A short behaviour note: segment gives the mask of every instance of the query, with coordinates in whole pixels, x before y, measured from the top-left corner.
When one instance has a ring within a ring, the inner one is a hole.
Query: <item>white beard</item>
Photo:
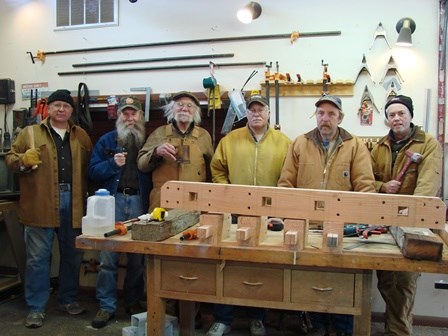
[[[146,136],[145,127],[145,121],[139,121],[134,124],[134,127],[128,128],[126,124],[118,118],[116,123],[116,127],[118,135],[118,140],[122,142],[124,146],[126,146],[129,138],[128,136],[131,135],[135,138],[135,143],[140,150],[145,140],[145,134]]]

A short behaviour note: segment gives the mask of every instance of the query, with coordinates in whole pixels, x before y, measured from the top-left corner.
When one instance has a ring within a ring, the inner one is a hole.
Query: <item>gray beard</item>
[[[129,128],[119,119],[117,119],[116,126],[118,136],[118,140],[125,146],[128,145],[129,139],[129,135],[133,136],[135,140],[135,143],[139,149],[141,148],[144,143],[145,139],[145,125],[144,121],[140,121],[135,124],[133,128]]]

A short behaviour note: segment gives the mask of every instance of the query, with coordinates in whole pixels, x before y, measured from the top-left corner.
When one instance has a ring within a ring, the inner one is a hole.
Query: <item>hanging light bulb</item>
[[[415,31],[416,25],[413,19],[409,18],[403,18],[398,21],[396,25],[396,29],[399,34],[396,44],[399,46],[412,46],[412,39],[411,34]]]
[[[241,22],[246,24],[250,23],[261,15],[262,9],[260,4],[256,2],[250,2],[250,3],[241,9],[237,12],[237,17]]]

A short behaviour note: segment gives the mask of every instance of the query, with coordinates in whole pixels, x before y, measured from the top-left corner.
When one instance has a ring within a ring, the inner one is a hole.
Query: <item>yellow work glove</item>
[[[22,156],[22,163],[24,167],[30,168],[37,167],[38,164],[42,163],[41,159],[40,161],[40,150],[38,149],[28,149]]]

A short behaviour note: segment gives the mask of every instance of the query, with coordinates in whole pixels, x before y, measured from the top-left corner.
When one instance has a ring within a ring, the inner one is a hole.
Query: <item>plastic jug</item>
[[[82,233],[86,235],[97,236],[104,236],[104,233],[111,231],[115,229],[115,199],[107,189],[98,189],[94,196],[90,196],[87,201],[87,210],[86,215],[82,219]]]

